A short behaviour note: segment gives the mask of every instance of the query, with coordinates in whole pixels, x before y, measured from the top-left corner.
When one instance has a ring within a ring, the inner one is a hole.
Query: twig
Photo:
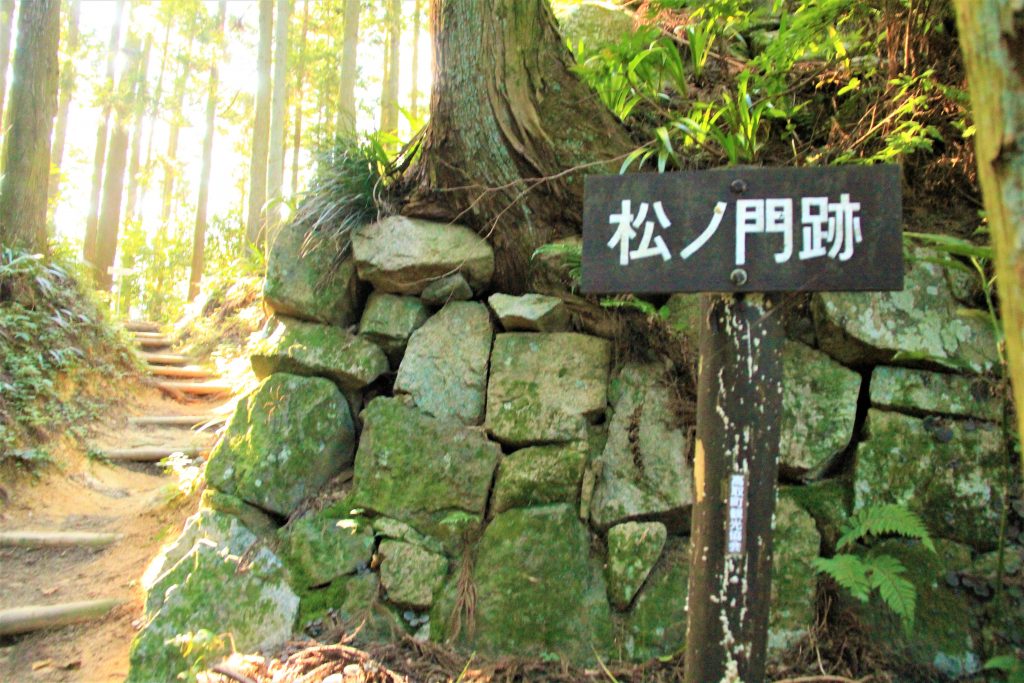
[[[873,675],[869,675],[859,679],[852,679],[847,677],[834,675],[816,675],[782,679],[773,682],[775,683],[867,683],[873,679]]]
[[[229,668],[224,665],[216,665],[210,670],[214,672],[235,681],[238,683],[257,683],[254,680]]]

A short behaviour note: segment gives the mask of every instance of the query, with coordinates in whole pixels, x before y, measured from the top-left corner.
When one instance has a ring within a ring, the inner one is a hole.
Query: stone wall
[[[613,340],[579,332],[583,321],[565,306],[570,292],[511,296],[489,291],[494,256],[486,242],[465,228],[392,217],[356,232],[352,258],[336,268],[326,250],[302,251],[302,234],[286,228],[272,251],[264,299],[274,316],[251,363],[261,385],[240,404],[208,464],[203,509],[147,572],[147,622],[133,649],[132,681],[188,666],[166,635],[190,631],[234,632],[238,649],[274,647],[295,630],[316,634],[334,624],[361,629],[360,638],[385,640],[403,632],[493,655],[508,653],[594,664],[594,658],[637,660],[677,653],[684,647],[689,520],[692,497],[692,433],[665,361],[633,350],[628,361],[617,356]],[[905,292],[885,294],[822,294],[790,312],[784,358],[784,410],[770,639],[772,657],[798,642],[816,622],[819,584],[811,560],[833,551],[840,527],[851,511],[878,503],[899,502],[918,512],[940,542],[935,556],[910,542],[885,541],[913,572],[919,588],[918,629],[907,635],[881,605],[844,599],[841,606],[906,663],[953,676],[979,667],[981,617],[952,618],[957,613],[981,615],[994,578],[994,550],[1012,472],[1000,429],[1005,391],[990,378],[997,361],[992,327],[979,312],[962,310],[974,294],[922,260],[909,269]],[[694,333],[695,297],[676,296],[667,309],[681,345]],[[1011,616],[984,625],[1011,640],[1022,632]],[[1021,547],[1011,544],[1009,574],[1019,578]],[[1010,516],[1013,541],[1020,534],[1018,510]],[[200,593],[216,581],[219,593]]]

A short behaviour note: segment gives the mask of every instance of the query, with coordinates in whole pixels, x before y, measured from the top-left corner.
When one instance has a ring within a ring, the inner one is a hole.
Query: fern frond
[[[871,557],[868,563],[869,579],[872,587],[877,588],[883,601],[901,620],[906,630],[910,630],[914,622],[916,602],[916,590],[914,584],[901,575],[907,570],[898,559],[888,555],[881,554]]]
[[[863,508],[851,518],[837,544],[837,549],[841,550],[861,539],[870,536],[898,535],[919,540],[928,549],[935,553],[934,545],[926,527],[918,515],[901,505],[891,504],[884,504]]]
[[[842,587],[849,591],[852,596],[863,602],[867,602],[872,585],[868,577],[868,566],[859,558],[853,555],[844,554],[829,558],[815,558],[812,563],[816,571],[829,575]]]

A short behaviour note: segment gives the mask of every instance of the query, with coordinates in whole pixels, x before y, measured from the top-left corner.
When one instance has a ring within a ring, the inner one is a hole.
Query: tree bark
[[[222,50],[211,62],[209,79],[206,114],[206,131],[203,144],[202,166],[193,239],[193,248],[188,297],[189,302],[194,301],[199,292],[204,265],[205,236],[207,227],[207,209],[212,163],[212,156],[217,99],[218,77],[218,63],[224,54]],[[224,31],[226,19],[226,0],[220,0],[217,21],[218,30],[217,39],[220,45],[224,45]]]
[[[7,86],[7,74],[10,63],[10,56],[13,20],[16,12],[16,5],[15,0],[0,0],[0,121],[6,121],[4,109]]]
[[[145,203],[146,194],[151,185],[150,176],[153,165],[153,150],[154,136],[156,127],[155,123],[157,111],[159,111],[163,94],[163,85],[167,67],[169,50],[171,39],[171,24],[169,20],[165,30],[160,67],[151,106],[148,114],[150,125],[147,137],[147,145],[144,166],[146,180],[142,193],[142,202]]]
[[[259,29],[259,44],[257,62],[258,81],[250,167],[250,186],[246,227],[246,242],[263,250],[265,242],[265,216],[264,207],[267,197],[267,181],[270,114],[270,90],[272,39],[273,35],[273,0],[260,0]]]
[[[80,36],[79,25],[81,0],[72,0],[68,25],[66,52],[66,59],[61,70],[60,78],[58,110],[51,149],[51,173],[49,182],[48,201],[48,210],[49,222],[52,222],[59,190],[69,111],[76,78],[76,62]],[[0,38],[0,50],[4,49]]]
[[[410,114],[413,120],[418,120],[420,115],[419,106],[419,63],[420,41],[422,13],[422,0],[415,0],[414,8],[412,50],[411,73]]]
[[[344,33],[340,71],[337,117],[335,131],[336,135],[353,134],[356,126],[356,112],[355,89],[357,74],[357,51],[359,39],[359,28],[360,0],[345,0],[344,11]]]
[[[385,73],[382,86],[380,127],[382,133],[397,135],[399,111],[398,101],[400,70],[401,18],[401,0],[389,0],[386,21],[388,31]]]
[[[46,253],[46,232],[47,190],[50,167],[50,140],[57,101],[59,22],[60,0],[36,0],[23,4],[19,16],[10,109],[10,128],[4,143],[4,174],[0,189],[0,244],[19,247],[38,253]]]
[[[531,255],[536,247],[560,237],[579,233],[582,219],[583,172],[565,172],[585,165],[592,172],[615,172],[618,160],[633,147],[624,129],[593,92],[569,70],[573,59],[564,45],[546,0],[434,0],[431,10],[435,37],[436,76],[431,97],[431,119],[425,134],[421,159],[413,171],[415,188],[403,212],[409,215],[460,222],[474,227],[496,247],[496,284],[501,291],[519,292],[525,289]]]
[[[133,128],[128,175],[128,182],[125,215],[126,222],[134,220],[140,180],[139,176],[141,169],[141,141],[144,127],[147,99],[149,62],[152,48],[152,34],[148,34],[143,51],[141,65],[139,71],[140,76],[134,96]]]
[[[98,224],[95,275],[97,286],[100,290],[110,291],[113,283],[112,269],[114,265],[119,231],[129,139],[128,126],[131,115],[131,99],[139,74],[141,59],[141,47],[137,38],[131,36],[126,43],[129,60],[119,85],[114,128],[106,155],[102,201]]]
[[[194,43],[194,34],[190,33],[186,50],[181,57],[182,61],[181,70],[174,84],[173,107],[170,113],[170,127],[167,150],[163,162],[163,179],[161,209],[161,223],[165,231],[172,221],[172,209],[174,186],[177,173],[176,164],[181,127],[183,120],[184,103],[192,67],[192,51]]]
[[[976,128],[975,140],[979,174],[995,257],[997,280],[1010,377],[1017,407],[1018,431],[1024,435],[1024,361],[1024,10],[1015,0],[955,0],[961,45],[963,50]],[[1024,454],[1021,454],[1021,470],[1024,475]]]
[[[298,62],[296,66],[297,82],[296,91],[299,95],[295,99],[293,118],[294,131],[293,136],[291,187],[291,195],[299,192],[299,166],[301,145],[303,93],[305,84],[306,70],[306,48],[309,19],[309,0],[303,0],[303,17],[298,54]]]
[[[277,13],[275,35],[274,75],[269,142],[267,178],[267,197],[271,205],[266,212],[267,228],[267,244],[271,244],[276,235],[280,222],[284,170],[285,122],[287,113],[288,45],[289,22],[291,9],[291,0],[277,0]]]
[[[97,228],[103,179],[103,171],[112,103],[108,100],[104,104],[101,123],[97,131],[96,145],[94,154],[92,182],[89,213],[87,215],[83,249],[83,260],[88,264],[93,264],[96,257]],[[115,62],[119,47],[121,23],[126,0],[117,0],[114,23],[112,27],[108,47],[106,81],[108,93],[114,90]]]

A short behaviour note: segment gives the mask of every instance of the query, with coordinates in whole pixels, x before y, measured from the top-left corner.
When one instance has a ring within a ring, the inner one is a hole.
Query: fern
[[[907,569],[898,559],[887,554],[870,552],[863,556],[841,552],[831,558],[817,558],[812,562],[815,569],[830,576],[856,599],[866,603],[875,590],[885,605],[899,617],[905,629],[909,631],[914,623],[916,607],[916,588],[912,582],[903,576]],[[868,542],[884,536],[897,535],[917,540],[934,553],[934,544],[924,524],[917,515],[904,507],[893,504],[884,504],[861,509],[846,523],[836,549],[842,551],[861,541]]]

